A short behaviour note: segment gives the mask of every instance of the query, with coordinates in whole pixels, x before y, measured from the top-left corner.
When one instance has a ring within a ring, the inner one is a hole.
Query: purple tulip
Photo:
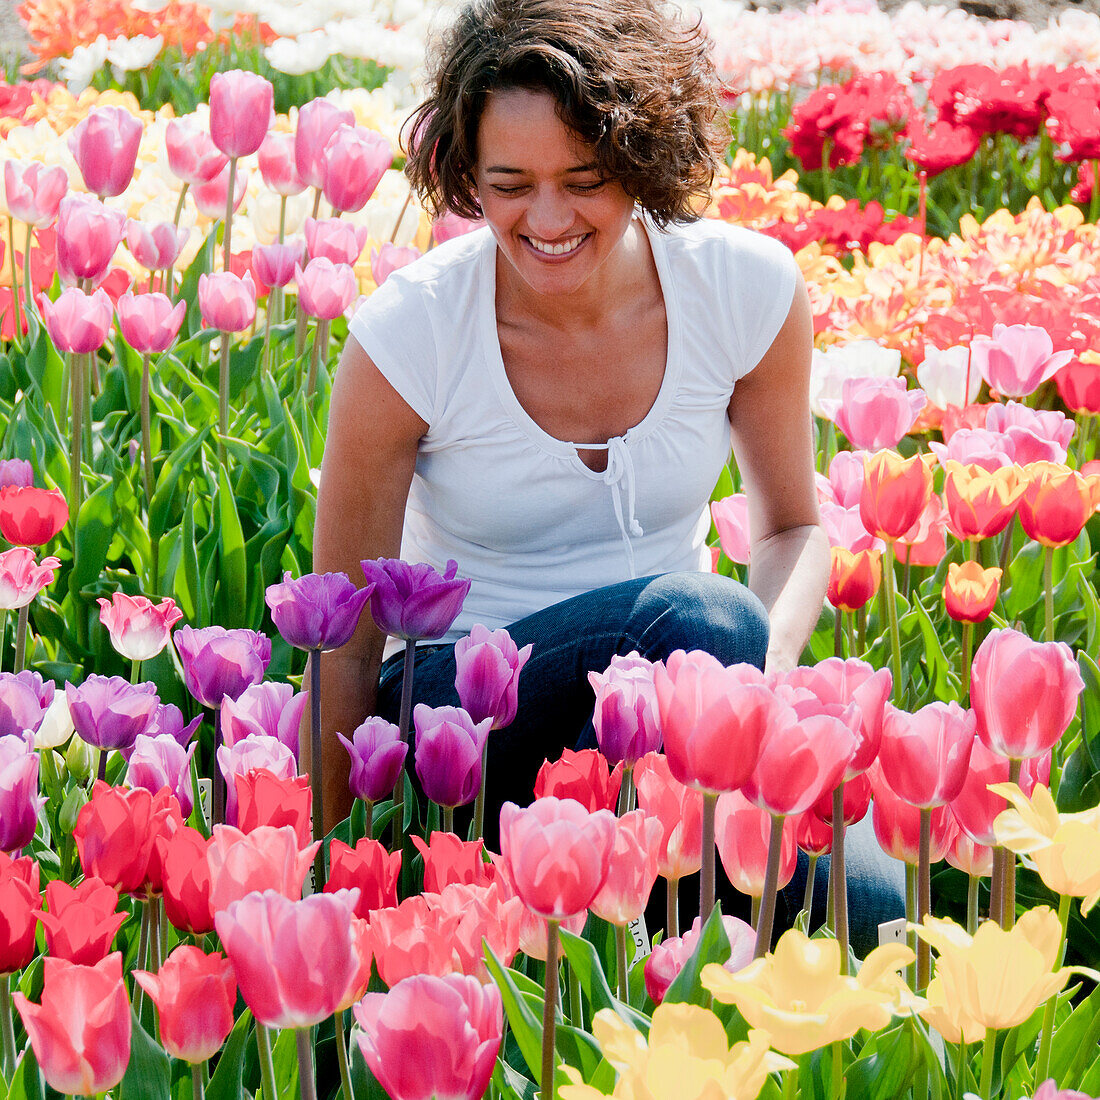
[[[491,631],[483,624],[475,624],[467,637],[459,640],[455,645],[456,685],[461,704],[475,722],[491,717],[493,730],[509,726],[516,716],[519,673],[532,653],[532,645],[528,644],[519,651],[505,628]]]
[[[0,851],[7,853],[18,851],[30,843],[34,836],[39,811],[46,801],[38,795],[39,758],[34,749],[34,734],[28,731],[22,735],[0,736]]]
[[[266,635],[246,628],[228,629],[215,625],[198,629],[187,626],[178,629],[173,637],[183,665],[185,683],[188,690],[202,705],[219,708],[226,697],[237,699],[246,688],[261,681],[271,658],[271,641]]]
[[[120,676],[107,677],[91,673],[79,687],[67,683],[65,689],[66,699],[76,733],[87,744],[105,750],[127,750],[132,747],[138,735],[145,733],[159,703],[154,683],[132,685]]]
[[[166,734],[172,736],[182,748],[187,748],[192,740],[201,721],[201,714],[185,725],[181,710],[173,704],[163,704],[158,707],[145,732],[145,736],[152,737]]]
[[[662,741],[655,693],[652,663],[643,658],[635,651],[625,656],[615,655],[605,673],[590,672],[587,677],[596,695],[593,723],[600,751],[613,766],[621,761],[631,766],[647,752],[658,751]]]
[[[456,579],[457,563],[450,559],[442,576],[429,564],[410,564],[398,559],[377,559],[360,562],[366,579],[376,584],[369,599],[370,614],[381,631],[387,634],[408,640],[442,638],[457,617],[470,587],[470,580]]]
[[[349,787],[355,798],[373,802],[391,794],[401,773],[409,746],[402,740],[397,726],[379,717],[369,717],[353,731],[352,740],[337,732],[338,737],[350,754],[351,764]]]
[[[184,819],[190,816],[194,803],[190,766],[197,744],[193,743],[186,749],[170,734],[164,733],[153,737],[142,734],[137,737],[129,760],[126,784],[132,788],[141,787],[155,794],[164,786],[178,799]]]
[[[342,647],[354,633],[364,606],[374,588],[370,583],[358,590],[344,573],[307,574],[295,581],[287,571],[282,582],[266,588],[265,599],[278,632],[293,647],[310,650],[328,650]]]
[[[295,693],[292,686],[285,683],[266,682],[249,686],[235,701],[227,697],[223,703],[221,713],[223,742],[229,747],[250,736],[261,735],[275,738],[288,748],[296,761],[299,753],[299,730],[308,697],[305,692]]]
[[[13,458],[15,459],[0,460],[0,489],[10,486],[23,487],[31,487],[33,483],[33,467],[29,461],[23,459]]]
[[[54,699],[55,686],[52,681],[44,681],[38,673],[26,670],[18,673],[0,673],[0,736],[21,735],[27,730],[37,732],[45,714]]]
[[[227,795],[225,814],[225,824],[237,825],[237,800],[235,784],[236,777],[258,768],[264,768],[281,778],[292,778],[297,775],[297,766],[290,749],[275,738],[265,735],[253,735],[236,742],[232,747],[222,746],[217,749],[217,763],[226,783]]]
[[[413,716],[416,731],[415,768],[426,795],[433,801],[445,807],[464,805],[474,799],[482,783],[482,755],[493,719],[487,718],[476,724],[463,709],[455,707],[432,708],[420,703],[414,709]]]

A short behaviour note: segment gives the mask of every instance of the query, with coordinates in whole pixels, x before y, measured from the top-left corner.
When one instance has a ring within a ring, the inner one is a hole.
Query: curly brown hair
[[[408,161],[404,171],[430,208],[472,218],[481,216],[474,177],[480,119],[489,93],[509,87],[550,92],[564,124],[594,149],[597,169],[602,178],[616,180],[659,226],[696,220],[729,140],[729,130],[720,126],[718,87],[709,40],[699,23],[683,25],[660,0],[470,0],[429,57],[429,95],[406,123]]]

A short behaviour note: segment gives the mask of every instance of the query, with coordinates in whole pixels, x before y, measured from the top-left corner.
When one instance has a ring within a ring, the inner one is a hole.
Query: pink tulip
[[[290,751],[295,760],[298,756],[300,727],[308,698],[306,692],[295,693],[292,686],[284,682],[261,682],[245,688],[236,699],[226,696],[221,705],[222,735],[224,744],[229,747],[250,736],[261,735],[276,738]]]
[[[39,814],[46,801],[39,794],[39,757],[34,748],[34,735],[29,729],[21,733],[0,737],[0,851],[17,853],[32,842],[36,831]]]
[[[974,742],[967,772],[962,788],[950,804],[953,814],[961,829],[977,843],[991,847],[997,843],[993,828],[993,820],[1007,807],[1004,798],[989,791],[989,785],[1007,782],[1009,777],[1009,760],[991,750],[978,737]],[[1049,752],[1023,761],[1019,785],[1026,795],[1030,795],[1037,782],[1048,783],[1052,756]]]
[[[722,865],[733,886],[742,893],[755,897],[762,897],[772,822],[771,815],[751,803],[738,791],[718,797],[715,821],[715,839]],[[790,882],[797,864],[796,818],[784,818],[780,849],[780,864],[777,888],[781,889]]]
[[[300,851],[295,830],[289,825],[280,827],[260,826],[246,834],[231,826],[215,825],[206,858],[210,874],[210,910],[215,913],[226,908],[230,903],[256,891],[275,890],[291,899],[300,899],[304,880],[320,842],[315,842]]]
[[[308,253],[311,258],[325,257],[337,264],[356,264],[368,237],[368,228],[364,226],[356,226],[345,220],[336,218],[319,220],[307,217],[305,221],[305,235]]]
[[[1041,755],[1058,741],[1073,719],[1084,684],[1069,646],[1061,642],[1035,642],[1020,632],[1010,629],[993,629],[975,652],[971,672],[971,704],[977,718],[978,735],[991,750],[1014,760]]]
[[[1005,396],[1018,397],[1029,395],[1073,358],[1073,352],[1068,350],[1054,353],[1052,337],[1044,328],[1027,324],[1008,325],[994,324],[992,337],[978,336],[971,341],[972,368],[977,370],[993,390]]]
[[[27,1031],[37,1061],[48,1084],[62,1094],[93,1095],[108,1091],[121,1081],[129,1061],[131,1036],[131,1009],[122,975],[122,955],[115,951],[94,966],[84,966],[48,956],[44,959],[44,979],[40,1004],[31,1003],[21,992],[11,996]]]
[[[910,430],[928,400],[922,390],[908,390],[904,378],[849,378],[842,383],[842,395],[834,417],[837,426],[851,442],[854,448],[870,451],[896,446],[900,439]]]
[[[334,210],[345,212],[358,211],[366,204],[393,161],[393,152],[389,142],[383,135],[359,126],[340,125],[333,132],[325,146],[322,159],[322,192]]]
[[[974,713],[955,704],[936,701],[911,714],[887,704],[883,725],[883,735],[878,759],[885,779],[900,799],[921,809],[930,809],[952,801],[958,794],[966,777],[976,730]]]
[[[265,137],[258,151],[258,164],[265,186],[283,197],[296,195],[305,190],[306,185],[298,173],[295,157],[296,136],[287,132],[271,131]]]
[[[1024,465],[1038,461],[1048,461],[1062,464],[1066,462],[1068,446],[1076,430],[1075,420],[1056,410],[1034,410],[1021,402],[1010,401],[1003,405],[995,404],[990,406],[986,416],[986,429],[1003,437],[1015,464]]]
[[[432,237],[437,245],[459,236],[464,235],[481,227],[485,224],[482,219],[473,220],[467,219],[453,213],[447,212],[435,218],[432,224]]]
[[[290,749],[275,737],[264,735],[251,735],[236,741],[232,746],[219,746],[216,753],[217,764],[225,779],[227,799],[225,809],[225,817],[227,824],[237,825],[237,805],[236,782],[239,777],[259,768],[266,769],[276,776],[285,779],[293,778],[297,773],[296,759]]]
[[[204,1062],[220,1049],[233,1027],[237,985],[232,963],[219,952],[208,955],[197,947],[181,944],[174,949],[156,974],[141,970],[132,971],[134,979],[149,995],[157,1007],[160,1023],[160,1041],[169,1055],[195,1065]]]
[[[644,976],[647,993],[657,1006],[663,1002],[669,988],[697,948],[702,929],[702,922],[696,916],[690,929],[681,937],[673,937],[656,944],[645,964]],[[730,973],[736,973],[751,962],[755,951],[756,935],[751,926],[739,918],[723,915],[721,919],[723,928],[731,949],[730,957],[721,966]]]
[[[885,543],[868,532],[863,523],[858,506],[847,508],[842,507],[830,501],[822,501],[819,506],[822,523],[831,547],[841,547],[855,554],[865,551],[873,551],[881,554],[885,548]]]
[[[858,507],[864,476],[864,452],[858,451],[839,451],[829,463],[828,482],[834,502],[846,509]]]
[[[660,749],[661,735],[658,720],[653,664],[634,651],[627,655],[614,655],[605,673],[588,672],[588,680],[596,695],[593,717],[594,732],[601,752],[611,764],[623,763],[632,767],[643,755]]]
[[[110,600],[99,598],[100,620],[109,632],[113,646],[126,659],[132,661],[150,660],[164,649],[168,642],[171,629],[183,614],[172,599],[166,599],[155,605],[145,596],[130,596],[122,592],[114,592]]]
[[[486,1093],[503,1035],[503,1002],[498,987],[461,975],[444,976],[418,975],[401,980],[387,994],[368,994],[353,1010],[362,1032],[357,1037],[368,1067],[392,1100],[430,1100],[445,1097],[449,1100],[478,1100]]]
[[[122,212],[110,209],[89,195],[69,194],[60,202],[57,226],[57,264],[62,280],[72,283],[85,278],[97,283],[106,273],[124,232],[126,220]]]
[[[191,775],[191,761],[197,746],[196,742],[185,748],[170,734],[165,733],[154,736],[140,734],[136,737],[128,763],[126,783],[131,788],[142,788],[154,794],[166,786],[179,802],[183,818],[190,817],[194,804],[194,799]]]
[[[118,299],[117,307],[120,331],[129,345],[140,354],[160,353],[166,351],[175,340],[186,314],[187,303],[182,300],[174,305],[167,296],[158,292],[136,295],[128,291]]]
[[[247,329],[254,319],[256,302],[256,289],[249,272],[242,278],[229,271],[199,275],[198,296],[204,324],[226,333],[235,333]]]
[[[227,207],[230,170],[228,164],[212,179],[193,186],[192,196],[200,213],[213,220],[224,221]],[[233,207],[234,213],[240,208],[247,190],[248,173],[238,170],[235,177]]]
[[[952,841],[945,857],[948,864],[970,876],[990,878],[992,872],[993,852],[992,847],[977,843],[960,827]]]
[[[674,777],[684,784],[708,791],[732,791],[740,788],[748,780],[759,758],[766,730],[775,716],[779,705],[773,692],[764,686],[762,673],[746,664],[725,668],[715,657],[701,651],[677,651],[661,666],[656,667],[654,676],[660,721],[669,767]]]
[[[380,249],[371,248],[371,267],[372,277],[378,286],[382,285],[392,272],[411,263],[420,257],[420,250],[413,246],[400,247],[388,242],[382,245]]]
[[[272,1028],[306,1028],[332,1016],[360,971],[360,952],[353,920],[358,889],[316,894],[294,901],[274,890],[252,893],[215,914],[215,927],[235,971],[241,995],[259,1023]]]
[[[659,874],[666,879],[678,879],[700,870],[701,862],[702,794],[682,784],[672,776],[666,757],[653,751],[640,758],[633,769],[639,807],[647,814],[657,819],[663,828],[658,863]]]
[[[305,104],[298,112],[295,139],[295,159],[299,177],[308,187],[321,188],[323,181],[323,160],[325,148],[336,129],[341,126],[354,127],[356,118],[351,110],[339,108],[329,100],[319,97]]]
[[[1059,1089],[1056,1079],[1048,1078],[1041,1083],[1036,1089],[1030,1100],[1096,1100],[1083,1091],[1068,1089]]]
[[[748,498],[744,493],[731,495],[711,504],[711,515],[717,529],[722,550],[731,561],[741,564],[748,564],[751,556],[751,535],[749,527]]]
[[[219,175],[227,165],[228,159],[214,144],[207,129],[194,114],[170,120],[166,129],[165,142],[170,170],[178,177],[193,187],[209,182]],[[224,187],[222,209],[224,210]]]
[[[15,547],[0,554],[0,611],[16,610],[29,604],[41,590],[53,582],[61,560],[52,556],[43,558],[41,563],[36,563],[33,551],[25,547]]]
[[[947,462],[953,460],[965,465],[974,464],[991,471],[1002,466],[1011,465],[1013,461],[1011,441],[1005,436],[984,428],[972,429],[964,428],[954,432],[946,444],[933,441],[928,445],[942,466],[946,466]]]
[[[76,287],[69,287],[53,302],[44,294],[40,296],[39,303],[49,336],[59,350],[79,354],[94,352],[102,346],[111,327],[114,313],[110,297],[100,288],[90,295]]]
[[[209,91],[210,133],[214,144],[230,159],[249,155],[258,151],[274,121],[273,100],[273,87],[270,81],[257,74],[241,69],[215,73],[211,79]]]
[[[170,222],[162,222],[149,226],[142,222],[130,219],[126,227],[126,241],[131,252],[138,261],[150,271],[163,270],[174,265],[190,235],[190,229],[175,226]]]
[[[501,809],[500,834],[503,868],[518,895],[529,909],[548,919],[559,921],[587,909],[606,881],[615,839],[615,817],[607,810],[591,813],[574,801],[548,797],[538,799],[528,807],[522,809],[507,801]]]
[[[883,776],[880,765],[876,763],[868,772],[873,791],[872,810],[872,821],[875,834],[880,846],[887,854],[914,867],[918,864],[921,810],[898,797]],[[943,859],[959,827],[949,807],[945,805],[931,809],[931,836],[930,863],[936,863]]]
[[[456,665],[456,689],[462,706],[476,723],[490,717],[493,730],[509,726],[516,716],[519,676],[532,651],[530,643],[519,650],[505,629],[491,630],[480,624],[475,624],[467,637],[459,640],[454,649]]]
[[[5,200],[9,214],[13,219],[38,228],[48,225],[57,216],[60,203],[68,189],[68,178],[64,168],[59,166],[49,167],[38,161],[32,161],[29,165],[15,159],[7,159],[4,164]]]
[[[269,287],[284,287],[294,278],[301,255],[301,247],[299,243],[292,241],[284,244],[255,245],[252,250],[252,269],[259,283]]]
[[[326,258],[317,258],[309,261],[305,270],[296,264],[295,271],[299,306],[309,316],[328,321],[342,315],[358,293],[358,285],[353,269],[347,264],[335,264]]]
[[[842,812],[845,825],[851,826],[865,817],[870,805],[872,790],[865,771],[852,778],[845,781],[842,806]],[[809,812],[827,825],[831,825],[833,819],[832,792],[825,792]]]
[[[646,817],[643,811],[637,810],[626,814],[616,820],[615,837],[610,869],[606,882],[591,904],[592,913],[614,925],[625,925],[641,916],[644,911],[657,875],[663,828],[658,820]]]
[[[101,198],[116,196],[124,192],[132,180],[143,129],[142,122],[121,106],[94,107],[69,134],[67,143],[81,172],[87,189]]]

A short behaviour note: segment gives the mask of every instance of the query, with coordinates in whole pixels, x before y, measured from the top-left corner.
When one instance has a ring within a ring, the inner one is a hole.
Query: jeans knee
[[[652,660],[662,659],[677,649],[701,649],[712,654],[725,664],[750,663],[763,668],[769,633],[767,615],[760,601],[748,588],[731,578],[707,573],[676,572],[655,577],[642,589],[634,605],[628,630],[645,656]]]

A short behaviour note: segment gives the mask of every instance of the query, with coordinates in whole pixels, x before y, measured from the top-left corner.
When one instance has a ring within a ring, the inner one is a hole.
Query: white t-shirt
[[[608,442],[608,469],[595,473],[580,460],[576,441],[560,441],[542,430],[522,408],[509,383],[501,355],[495,315],[496,244],[486,228],[445,243],[389,277],[355,314],[349,331],[408,405],[429,425],[419,447],[404,520],[401,557],[442,569],[452,557],[472,585],[463,609],[444,641],[456,641],[478,622],[495,629],[569,597],[636,576],[708,569],[709,497],[731,449],[727,408],[736,381],[753,368],[770,346],[789,312],[797,277],[796,263],[787,247],[760,234],[708,219],[659,232],[643,218],[659,276],[667,317],[667,363],[658,398],[641,422]],[[399,648],[391,638],[386,656]]]

